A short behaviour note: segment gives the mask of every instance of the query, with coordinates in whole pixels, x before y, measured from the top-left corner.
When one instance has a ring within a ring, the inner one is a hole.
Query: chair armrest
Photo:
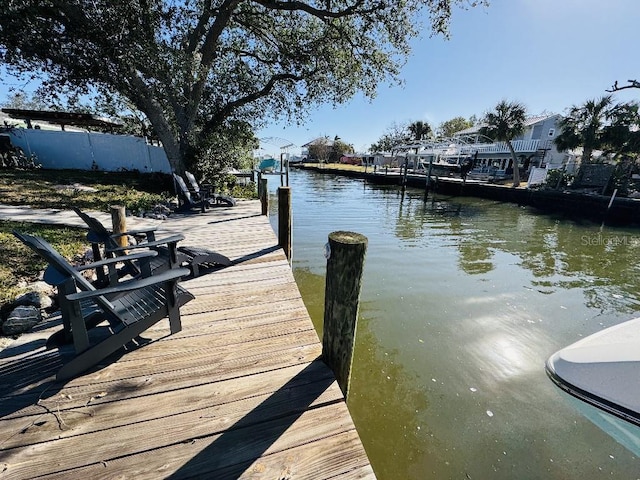
[[[81,271],[110,265],[115,263],[119,263],[132,260],[137,260],[142,259],[148,257],[152,257],[157,256],[158,252],[157,251],[149,250],[150,251],[145,251],[134,254],[127,255],[104,259],[99,261],[77,266],[76,269],[77,271]]]
[[[115,253],[130,250],[141,248],[150,248],[158,246],[166,245],[170,243],[176,243],[184,239],[184,235],[178,234],[151,242],[144,242],[136,245],[132,245],[124,247],[120,247],[111,249],[106,247],[105,251],[111,253]]]
[[[118,233],[112,233],[111,236],[112,237],[116,238],[122,236],[129,235],[133,236],[140,235],[147,235],[152,232],[156,231],[158,227],[157,226],[153,226],[151,227],[138,230],[129,230],[124,232]]]
[[[116,286],[112,286],[94,290],[77,292],[66,296],[69,301],[79,301],[96,297],[135,290],[162,283],[173,281],[177,281],[182,277],[190,274],[190,270],[186,268],[179,268],[177,269],[170,269],[158,274],[153,275],[142,279],[136,279],[120,283]]]

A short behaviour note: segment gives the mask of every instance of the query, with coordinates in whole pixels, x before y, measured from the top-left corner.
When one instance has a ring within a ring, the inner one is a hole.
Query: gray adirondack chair
[[[187,255],[178,251],[177,243],[184,239],[184,235],[175,235],[157,240],[155,234],[156,226],[140,230],[132,230],[117,234],[110,232],[98,219],[83,212],[78,207],[73,207],[74,212],[84,221],[89,228],[87,239],[91,244],[94,260],[98,261],[102,260],[101,244],[104,248],[104,257],[109,258],[125,255],[129,251],[133,251],[141,249],[150,249],[158,251],[158,255],[149,259],[151,272],[160,272],[169,268],[178,267],[189,260]],[[137,278],[141,273],[137,260],[128,259],[124,263],[124,267],[116,271],[118,278],[129,275]],[[105,273],[104,267],[96,270],[97,277],[100,285],[110,284],[117,280],[112,273],[110,278]],[[132,236],[138,240],[138,244],[121,247],[116,239],[120,236]]]
[[[195,192],[198,198],[204,198],[209,204],[209,206],[218,205],[231,206],[235,206],[237,202],[233,197],[214,193],[210,185],[200,185],[193,174],[188,171],[184,171],[185,175],[190,185],[190,191]]]
[[[187,186],[191,192],[195,194],[199,198],[210,200],[212,192],[211,185],[206,185],[200,186],[195,177],[191,172],[185,170],[184,174],[186,179],[188,183]]]
[[[99,260],[101,254],[99,245],[104,244],[106,255],[121,254],[126,250],[145,248],[152,248],[158,252],[158,256],[150,259],[151,271],[163,270],[168,266],[172,268],[186,264],[191,271],[193,277],[199,276],[201,266],[229,266],[233,262],[227,257],[209,249],[187,246],[176,247],[177,243],[175,240],[179,237],[183,239],[182,235],[169,237],[161,240],[156,240],[155,233],[156,227],[126,232],[118,235],[129,235],[140,239],[137,245],[123,248],[114,240],[117,236],[110,233],[108,229],[97,219],[74,207],[75,213],[80,216],[90,229],[87,238],[91,243],[95,259]],[[139,270],[133,262],[129,262],[133,265],[127,265],[124,273],[139,275]]]
[[[174,173],[173,175],[176,187],[180,205],[178,210],[187,211],[194,209],[199,209],[203,214],[210,206],[209,199],[204,197],[199,193],[190,190],[182,177]]]
[[[97,289],[73,266],[66,261],[51,245],[42,238],[14,231],[15,236],[49,263],[44,276],[45,281],[57,287],[59,303],[63,321],[63,338],[73,341],[75,355],[58,370],[56,378],[61,381],[71,378],[92,367],[109,355],[122,348],[150,327],[164,318],[168,318],[171,334],[181,331],[180,307],[195,297],[177,284],[179,279],[190,272],[185,268],[168,269],[158,274],[151,275],[148,266],[142,269],[146,276],[103,288]],[[111,258],[82,267],[91,268],[121,261],[121,258]],[[137,260],[158,255],[154,250],[135,254]],[[105,321],[109,323],[109,328],[96,328]]]

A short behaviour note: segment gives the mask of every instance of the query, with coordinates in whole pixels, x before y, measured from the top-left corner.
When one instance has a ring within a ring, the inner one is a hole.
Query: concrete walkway
[[[75,227],[86,228],[86,224],[70,209],[38,209],[27,206],[17,206],[0,204],[0,220],[32,223],[36,223],[60,225]],[[127,217],[127,224],[128,228],[137,228],[160,225],[163,221],[145,218],[131,217]],[[107,226],[111,225],[111,216],[107,213],[90,210],[86,210],[87,213],[97,218]]]

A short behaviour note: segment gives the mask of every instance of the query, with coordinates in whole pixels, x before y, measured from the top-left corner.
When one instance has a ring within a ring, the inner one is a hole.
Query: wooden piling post
[[[285,174],[286,175],[285,180],[286,178],[285,186],[289,187],[289,167],[290,167],[289,163],[289,159],[288,158],[284,161],[286,161],[286,165]]]
[[[112,221],[113,228],[112,230],[114,234],[126,232],[126,212],[124,206],[112,205],[114,206],[110,206],[110,210]],[[125,235],[117,237],[117,241],[120,247],[126,247],[128,244],[128,238]]]
[[[259,188],[262,211],[261,210],[262,215],[268,216],[269,212],[269,204],[268,187],[266,178],[261,178],[260,181],[260,188]]]
[[[262,184],[261,179],[262,181],[262,175],[260,171],[256,171],[256,182],[258,193],[258,198],[262,198]]]
[[[278,233],[279,245],[283,248],[286,258],[291,262],[292,252],[292,228],[291,205],[291,187],[278,187]]]
[[[401,184],[403,191],[406,187],[408,170],[408,157],[405,157],[404,167],[404,171],[402,177],[402,186]]]
[[[323,360],[333,371],[345,398],[348,396],[357,322],[362,275],[368,240],[366,236],[352,232],[338,231],[330,234],[328,243],[323,336]]]
[[[428,193],[430,188],[433,162],[433,156],[431,156],[429,162],[429,166],[425,182],[425,189],[424,202],[426,202],[428,197]]]

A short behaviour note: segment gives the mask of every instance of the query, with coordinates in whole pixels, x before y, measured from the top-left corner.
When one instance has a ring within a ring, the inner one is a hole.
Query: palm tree
[[[589,100],[582,106],[572,106],[568,114],[559,123],[561,132],[554,141],[560,151],[582,147],[583,149],[582,161],[587,164],[591,159],[592,154],[594,149],[600,149],[606,142],[606,125],[613,112],[612,105],[613,100],[611,94],[596,100]]]
[[[407,130],[413,135],[413,139],[418,141],[430,136],[432,132],[432,129],[428,122],[419,121],[415,121],[408,125]]]
[[[513,166],[513,187],[519,186],[520,182],[519,165],[519,161],[515,153],[511,140],[523,133],[526,115],[526,107],[521,103],[502,100],[496,106],[494,111],[486,113],[483,120],[486,125],[480,129],[480,134],[487,136],[495,140],[505,142],[511,154]]]

